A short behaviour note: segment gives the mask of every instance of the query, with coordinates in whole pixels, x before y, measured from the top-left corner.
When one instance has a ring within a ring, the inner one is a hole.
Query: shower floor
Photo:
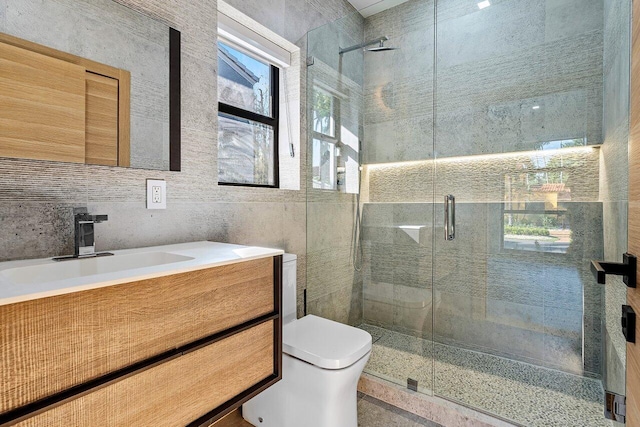
[[[611,422],[603,418],[603,390],[600,380],[565,373],[517,361],[437,343],[427,340],[406,335],[363,323],[360,327],[372,334],[374,343],[371,357],[365,369],[368,374],[405,386],[408,378],[418,380],[418,391],[431,395],[435,389],[436,395],[519,424],[532,427],[543,426],[613,426]]]

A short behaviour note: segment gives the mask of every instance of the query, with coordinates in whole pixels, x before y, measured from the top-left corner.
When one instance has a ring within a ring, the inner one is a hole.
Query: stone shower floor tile
[[[386,334],[387,330],[383,329],[383,328],[371,325],[365,324],[363,324],[358,327],[368,332],[372,335],[372,339],[373,343],[374,343],[380,339]]]
[[[424,426],[429,427],[442,427],[441,425],[425,419],[368,396],[362,396],[358,401],[358,427],[420,427]]]
[[[428,394],[435,390],[437,395],[525,426],[537,427],[570,426],[612,426],[610,422],[603,418],[602,387],[600,380],[570,374],[500,357],[440,344],[370,325],[360,325],[378,339],[374,342],[372,355],[365,369],[367,373],[405,386],[408,377],[418,380],[419,390]]]
[[[406,386],[407,377],[417,380],[420,388],[428,390],[432,389],[433,372],[432,353],[432,345],[430,341],[417,339],[410,336],[397,333],[392,334],[383,332],[382,328],[370,327],[366,331],[381,337],[374,342],[374,350],[367,365],[368,372],[375,372],[378,376],[390,381]]]

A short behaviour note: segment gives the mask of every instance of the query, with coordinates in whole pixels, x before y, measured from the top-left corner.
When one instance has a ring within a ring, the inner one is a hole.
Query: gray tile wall
[[[605,0],[604,29],[604,105],[603,126],[604,144],[602,150],[600,164],[601,172],[600,195],[603,202],[604,234],[604,255],[607,260],[619,261],[627,248],[628,150],[630,67],[629,59],[631,2],[627,0]],[[619,277],[610,277],[605,288],[605,297],[604,332],[606,362],[604,368],[605,388],[620,394],[625,393],[626,343],[619,326],[620,308],[626,301],[626,287]]]
[[[370,163],[428,159],[433,156],[434,130],[434,41],[436,37],[434,23],[437,18],[435,131],[437,155],[441,157],[533,150],[548,142],[567,139],[581,139],[590,144],[602,144],[602,102],[603,9],[602,0],[513,0],[492,2],[490,7],[479,11],[476,3],[463,0],[439,0],[436,7],[433,0],[412,0],[366,19],[365,38],[388,35],[392,46],[401,47],[397,51],[365,55],[365,87],[366,105],[365,128],[366,143],[365,158]]]
[[[397,50],[377,53],[371,52],[365,54],[365,143],[364,155],[365,163],[373,163],[429,159],[433,154],[433,141],[434,27],[434,0],[411,0],[398,6],[367,18],[365,22],[365,40],[386,36],[390,39],[385,45],[400,48]]]
[[[569,139],[585,139],[588,144],[602,144],[602,108],[603,0],[515,0],[495,2],[488,8],[479,10],[476,4],[460,0],[443,0],[437,2],[437,59],[436,148],[440,157],[533,150],[548,142]]]
[[[354,13],[355,9],[347,1],[337,0],[326,1],[316,0],[228,0],[227,3],[292,42],[297,42],[311,30],[322,26]]]
[[[299,285],[304,288],[306,253],[306,190],[298,191],[221,187],[217,186],[217,136],[216,51],[217,1],[118,0],[123,4],[165,21],[182,32],[182,172],[174,173],[33,161],[0,159],[0,260],[47,257],[70,253],[72,249],[72,207],[87,206],[89,211],[109,215],[109,221],[96,227],[97,250],[110,250],[208,239],[236,243],[277,247],[299,255]],[[311,0],[230,1],[236,7],[294,43],[309,30],[353,12],[352,7],[344,0],[319,1]],[[150,211],[145,208],[145,178],[158,178],[167,180],[168,209],[163,211]],[[300,178],[302,183],[306,174],[303,162]],[[4,16],[4,8],[0,7],[0,17]],[[299,156],[306,156],[305,146]],[[303,103],[301,113],[307,111]]]

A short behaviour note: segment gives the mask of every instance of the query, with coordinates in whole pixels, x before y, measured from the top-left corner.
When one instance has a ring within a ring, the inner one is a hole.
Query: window
[[[218,148],[218,180],[220,184],[268,187],[278,187],[278,133],[279,111],[279,68],[244,52],[225,42],[218,41],[218,91],[219,113]]]
[[[337,159],[336,159],[338,139],[336,136],[336,107],[337,101],[335,97],[326,90],[316,86],[313,91],[312,117],[313,123],[313,147],[312,158],[313,188],[329,190],[333,190],[337,188],[337,181],[336,177],[337,169]]]
[[[320,139],[313,138],[313,143],[312,163],[313,171],[313,188],[324,189],[336,189],[336,160],[335,156],[336,148],[335,143],[330,142]]]
[[[581,182],[579,178],[585,168],[586,155],[580,151],[565,150],[567,148],[581,145],[579,140],[546,142],[553,150],[547,154],[544,150],[519,161],[514,171],[505,175],[505,190],[503,214],[503,248],[510,250],[529,251],[566,254],[573,243],[571,220],[566,207],[572,200],[572,192],[579,192]]]
[[[566,208],[562,207],[558,209],[536,213],[533,209],[515,210],[504,209],[504,249],[554,253],[567,253],[572,241],[571,226],[569,219],[566,214]]]
[[[335,138],[335,129],[334,96],[327,91],[316,86],[313,93],[313,126],[314,132],[333,138]]]

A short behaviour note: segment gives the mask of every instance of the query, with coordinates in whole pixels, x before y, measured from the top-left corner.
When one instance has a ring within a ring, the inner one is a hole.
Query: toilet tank
[[[283,256],[283,273],[282,277],[283,287],[283,304],[282,308],[283,314],[283,325],[297,319],[297,293],[296,289],[297,271],[297,256],[294,254],[285,253]]]

